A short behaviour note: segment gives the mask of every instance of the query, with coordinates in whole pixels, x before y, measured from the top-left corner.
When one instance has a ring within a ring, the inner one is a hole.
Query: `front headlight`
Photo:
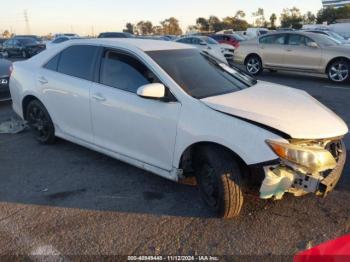
[[[316,172],[321,172],[327,170],[336,168],[336,161],[330,152],[320,147],[312,146],[303,146],[284,143],[271,140],[267,140],[266,142],[270,147],[280,158],[301,166],[313,173]]]

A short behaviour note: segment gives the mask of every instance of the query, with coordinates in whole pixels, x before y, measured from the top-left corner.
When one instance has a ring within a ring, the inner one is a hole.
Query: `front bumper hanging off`
[[[325,197],[335,188],[342,174],[345,165],[346,157],[346,149],[344,143],[340,141],[337,156],[337,164],[335,168],[319,174],[310,174],[303,172],[299,169],[286,165],[286,163],[282,162],[280,164],[267,166],[264,167],[265,177],[264,181],[262,183],[260,191],[260,197],[263,199],[275,198],[277,200],[281,199],[285,193],[291,193],[298,197],[310,193],[314,193],[318,196]]]

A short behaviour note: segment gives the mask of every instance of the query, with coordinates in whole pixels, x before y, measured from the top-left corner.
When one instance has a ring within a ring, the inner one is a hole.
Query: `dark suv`
[[[27,37],[21,38],[17,37],[4,42],[3,47],[3,55],[6,57],[17,56],[15,57],[29,58],[42,51],[46,48],[44,44],[39,43],[35,40],[32,38]]]

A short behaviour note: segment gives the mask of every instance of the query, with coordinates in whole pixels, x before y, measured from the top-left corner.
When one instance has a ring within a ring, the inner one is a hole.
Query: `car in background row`
[[[256,182],[261,188],[255,188],[262,199],[281,199],[286,192],[298,197],[312,193],[324,197],[334,189],[342,174],[346,158],[346,149],[342,139],[349,132],[346,124],[335,114],[304,91],[257,80],[217,59],[196,47],[169,41],[130,39],[109,40],[101,39],[85,39],[67,42],[27,60],[14,63],[10,83],[13,110],[21,117],[27,121],[37,141],[44,144],[52,144],[59,137],[123,161],[173,181],[178,181],[186,177],[195,177],[204,200],[220,217],[233,218],[241,212],[247,187]]]
[[[218,42],[222,44],[228,44],[234,46],[232,47],[238,48],[240,44],[240,42],[245,41],[246,39],[240,35],[236,33],[232,33],[234,34],[216,34],[209,36]]]
[[[9,82],[9,78],[11,73],[12,67],[12,62],[8,60],[4,59],[0,59],[0,101],[2,101],[10,99]]]
[[[330,30],[304,30],[304,32],[309,32],[313,33],[322,34],[330,37],[343,44],[350,44],[350,40],[335,32]]]
[[[230,62],[227,60],[233,60],[233,56],[234,48],[230,46],[224,46],[220,45],[217,41],[209,37],[205,36],[187,36],[189,37],[185,37],[175,40],[177,42],[196,46],[199,49],[204,51],[213,56],[221,61]]]
[[[136,37],[132,34],[125,32],[104,32],[99,34],[98,38],[133,38]]]
[[[240,63],[245,65],[248,72],[253,75],[261,73],[264,69],[275,70],[287,70],[313,73],[326,74],[331,81],[341,83],[348,81],[350,78],[350,46],[340,44],[336,41],[325,35],[299,31],[293,32],[273,33],[262,36],[257,39],[245,42],[236,50],[234,59],[236,63]]]
[[[17,35],[12,38],[14,39],[18,39],[29,38],[34,40],[39,44],[43,45],[44,43],[43,39],[40,37],[36,35]]]
[[[78,34],[72,33],[58,33],[60,34],[55,34],[53,38],[54,39],[61,37],[77,38],[81,38],[80,37]]]
[[[50,48],[58,44],[65,42],[69,40],[80,39],[79,37],[73,37],[65,36],[61,36],[59,37],[58,37],[51,41],[46,43],[46,48]]]
[[[33,38],[27,37],[22,38],[16,37],[4,42],[2,52],[3,56],[7,58],[10,57],[15,57],[28,58],[33,56],[37,54],[46,49],[46,48],[45,44],[41,44],[39,43],[35,40]]]

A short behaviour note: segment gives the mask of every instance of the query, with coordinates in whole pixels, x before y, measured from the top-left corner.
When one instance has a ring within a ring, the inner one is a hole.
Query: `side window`
[[[135,93],[140,86],[151,83],[158,83],[160,82],[153,72],[148,69],[145,65],[135,58],[131,56],[126,54],[113,51],[106,50],[103,55],[100,74],[100,83],[109,86],[114,87],[126,91],[130,92]]]
[[[223,36],[223,40],[226,41],[230,41],[232,39],[228,36]]]
[[[93,70],[95,57],[98,51],[98,47],[85,45],[77,45],[69,47],[63,51],[61,53],[57,69],[57,71],[61,73],[91,81],[93,78]]]
[[[47,70],[57,71],[58,63],[60,55],[61,54],[57,54],[57,55],[47,62],[44,66],[44,68],[49,69]]]
[[[192,38],[192,42],[191,40],[192,44],[196,45],[200,45],[201,40],[197,38]]]
[[[285,34],[278,34],[276,35],[272,35],[261,37],[259,41],[262,44],[271,44],[284,45],[285,43]]]
[[[305,40],[304,36],[296,34],[290,34],[289,37],[288,44],[291,45],[297,46],[300,45],[305,45]]]

